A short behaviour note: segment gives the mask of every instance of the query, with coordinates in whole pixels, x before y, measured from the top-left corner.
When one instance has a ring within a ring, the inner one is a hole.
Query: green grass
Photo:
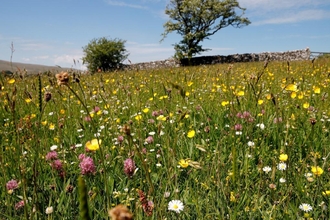
[[[109,219],[108,210],[119,204],[125,204],[133,214],[136,219],[327,219],[330,214],[329,208],[330,188],[329,166],[330,144],[329,140],[330,112],[329,103],[330,63],[328,58],[313,61],[285,62],[272,62],[266,67],[261,63],[228,64],[143,71],[130,71],[89,75],[70,74],[70,82],[66,85],[58,85],[54,74],[26,77],[1,78],[0,84],[0,141],[1,145],[0,158],[0,219]],[[80,166],[82,155],[93,159],[96,169],[83,175]],[[179,213],[168,210],[168,203],[172,200],[180,200],[185,208]],[[93,147],[100,148],[94,151],[86,151],[86,142],[96,139]],[[11,180],[17,180],[18,187],[8,191],[6,184]],[[56,161],[45,157],[53,147],[57,153]],[[130,157],[136,165],[124,170],[124,161]],[[304,203],[309,204],[313,209],[306,213],[298,207]],[[280,154],[286,154],[289,158],[281,163]],[[19,201],[25,201],[24,207],[18,208]],[[51,99],[46,101],[44,96],[51,93]],[[278,164],[287,168],[280,171]],[[272,169],[268,172],[264,171],[267,166]],[[54,212],[46,214],[51,208]]]

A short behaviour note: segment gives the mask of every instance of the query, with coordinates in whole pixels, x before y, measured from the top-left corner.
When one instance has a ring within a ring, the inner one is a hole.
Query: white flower
[[[280,162],[277,167],[279,171],[280,170],[283,171],[284,169],[285,171],[287,167],[286,163],[282,162]]]
[[[311,177],[314,175],[311,173],[305,173],[304,175],[306,178]]]
[[[286,181],[286,179],[284,178],[280,178],[279,181],[281,183],[285,183]]]
[[[311,211],[312,210],[312,206],[311,205],[306,203],[301,203],[303,204],[299,205],[299,207],[302,211],[307,212]]]
[[[165,192],[164,195],[165,198],[168,198],[170,196],[170,192]]]
[[[46,214],[50,214],[53,213],[53,207],[51,206],[49,207],[47,207],[45,212]]]
[[[252,141],[250,141],[246,144],[250,147],[256,146],[254,145],[256,144]]]
[[[183,211],[184,207],[183,203],[179,200],[173,200],[169,202],[168,206],[168,210],[173,211],[177,213],[181,213],[179,212]]]
[[[51,151],[55,151],[58,147],[57,145],[52,145],[50,148]]]
[[[266,174],[267,173],[271,171],[271,167],[267,166],[263,168],[263,170]]]
[[[262,130],[266,129],[265,128],[265,125],[262,123],[260,124],[255,125],[260,128]]]
[[[154,135],[157,133],[153,131],[148,133],[150,134],[149,135],[153,136]]]

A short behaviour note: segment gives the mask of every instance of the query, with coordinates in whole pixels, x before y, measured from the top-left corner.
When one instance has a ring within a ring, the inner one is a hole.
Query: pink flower
[[[63,170],[63,166],[61,160],[58,159],[54,161],[53,162],[51,165],[54,169],[58,171],[62,171]]]
[[[23,200],[19,201],[19,202],[15,204],[15,209],[17,210],[23,207],[24,207],[25,203],[24,200]]]
[[[124,141],[124,137],[121,135],[117,137],[117,139],[118,143],[122,143]]]
[[[241,124],[236,124],[234,127],[235,131],[241,131],[243,127]]]
[[[13,190],[18,188],[18,182],[15,180],[13,179],[9,181],[6,183],[6,186],[7,190]]]
[[[145,140],[146,143],[150,144],[154,142],[154,140],[152,136],[148,136]]]
[[[95,106],[93,110],[96,114],[98,111],[100,111],[100,107],[96,106]]]
[[[93,159],[90,157],[86,157],[82,158],[80,163],[79,166],[81,170],[81,174],[83,175],[90,174],[94,174],[96,171],[96,167],[95,167]],[[79,158],[81,156],[80,154]]]
[[[78,157],[81,162],[86,156],[85,154],[80,154]]]
[[[129,177],[132,177],[136,168],[135,163],[131,158],[129,158],[125,160],[124,163],[124,170],[125,174]]]
[[[48,152],[46,156],[46,160],[56,160],[58,156],[57,152],[55,151],[52,151]]]

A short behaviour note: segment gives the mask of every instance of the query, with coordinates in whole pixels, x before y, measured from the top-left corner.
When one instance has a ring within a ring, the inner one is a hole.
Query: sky
[[[36,64],[74,68],[86,69],[81,60],[84,55],[83,49],[92,39],[106,37],[110,39],[118,39],[126,41],[125,47],[129,54],[128,59],[133,63],[146,62],[169,59],[174,55],[173,45],[181,40],[181,36],[175,32],[171,33],[161,42],[164,29],[163,24],[170,19],[164,12],[169,0],[18,0],[0,0],[1,5],[0,22],[0,60]],[[279,52],[304,49],[308,47],[315,52],[330,52],[330,0],[238,0],[241,6],[246,8],[245,15],[252,23],[242,28],[227,27],[219,31],[209,39],[202,42],[202,47],[212,49],[198,56],[219,55],[227,55],[241,53]],[[124,63],[128,63],[127,59]]]

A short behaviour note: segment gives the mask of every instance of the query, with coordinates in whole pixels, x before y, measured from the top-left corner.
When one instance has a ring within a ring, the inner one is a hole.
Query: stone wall
[[[183,59],[180,61],[173,59],[171,59],[160,61],[147,62],[128,65],[125,68],[136,70],[151,69],[156,69],[174,67],[196,65],[202,65],[224,63],[247,62],[264,61],[268,59],[270,61],[284,61],[305,60],[309,60],[311,55],[311,51],[307,47],[306,49],[283,52],[272,52],[252,53],[238,54],[223,56],[220,55],[216,56],[204,56],[191,58],[190,60],[186,59]]]

